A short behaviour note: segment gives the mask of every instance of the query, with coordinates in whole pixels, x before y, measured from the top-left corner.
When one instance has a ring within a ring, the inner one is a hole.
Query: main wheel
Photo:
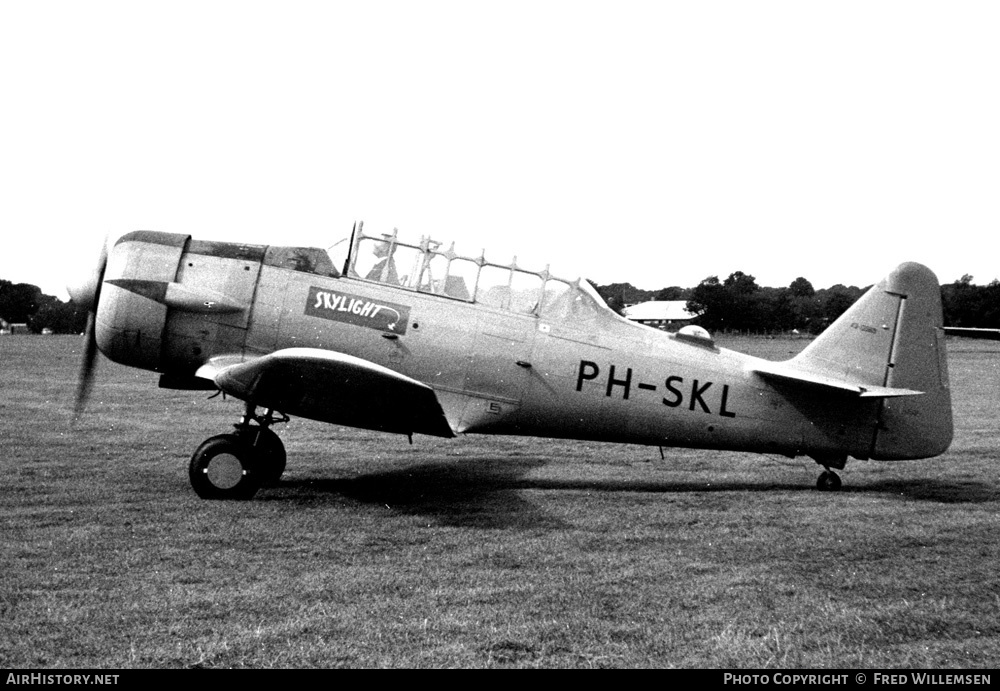
[[[225,434],[212,437],[204,441],[193,454],[189,467],[189,475],[192,486],[197,494],[204,499],[232,499],[243,500],[252,498],[261,485],[262,474],[259,470],[253,450],[245,441],[235,434]]]
[[[816,487],[820,491],[838,491],[841,487],[841,480],[838,474],[831,471],[824,471],[818,478]]]
[[[261,475],[261,486],[270,487],[278,483],[286,467],[287,458],[285,449],[279,436],[269,428],[260,426],[251,426],[243,429],[240,434],[241,439],[251,448]]]

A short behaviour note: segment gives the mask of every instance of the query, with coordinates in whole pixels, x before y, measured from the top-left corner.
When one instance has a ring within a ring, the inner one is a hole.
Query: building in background
[[[0,334],[4,335],[11,334],[30,334],[31,332],[27,324],[25,323],[10,323],[0,318]]]
[[[628,306],[624,309],[624,316],[630,320],[659,329],[673,332],[691,323],[698,315],[687,310],[687,300],[672,300],[668,301],[650,301]]]

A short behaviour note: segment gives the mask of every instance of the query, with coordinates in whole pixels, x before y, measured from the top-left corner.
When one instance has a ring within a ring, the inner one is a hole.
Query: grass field
[[[243,408],[238,401],[156,389],[155,376],[102,361],[88,413],[73,429],[70,415],[81,342],[71,337],[0,336],[0,464],[0,667],[130,668],[135,667],[870,667],[990,668],[1000,660],[1000,470],[1000,342],[949,340],[957,435],[951,450],[938,459],[898,463],[848,462],[840,494],[813,490],[820,468],[809,460],[668,449],[664,461],[656,448],[476,436],[451,440],[381,435],[297,420],[278,428],[289,453],[289,468],[282,483],[249,502],[208,502],[197,499],[187,482],[187,458],[202,438],[228,430]],[[797,351],[804,341],[736,341],[723,344],[778,359]]]

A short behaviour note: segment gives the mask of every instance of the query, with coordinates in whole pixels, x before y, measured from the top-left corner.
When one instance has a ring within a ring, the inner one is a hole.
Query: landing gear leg
[[[278,436],[268,428],[274,423],[288,421],[287,416],[275,417],[274,410],[266,409],[263,415],[256,415],[256,406],[248,402],[246,412],[235,426],[235,433],[219,435],[209,438],[198,447],[189,463],[189,478],[196,493],[203,499],[251,499],[261,486],[276,484],[284,471],[286,463],[286,453]]]
[[[283,445],[277,434],[269,428],[276,422],[287,422],[289,418],[279,413],[276,419],[274,409],[267,408],[261,416],[256,415],[254,406],[248,403],[246,412],[236,427],[237,433],[252,450],[257,459],[261,476],[261,486],[271,487],[278,483],[286,467],[287,456]],[[252,426],[251,421],[257,422]]]

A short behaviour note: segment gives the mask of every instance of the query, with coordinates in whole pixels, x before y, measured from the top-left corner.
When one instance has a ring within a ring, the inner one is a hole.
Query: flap
[[[454,436],[435,393],[429,386],[392,370],[369,361],[342,353],[314,348],[289,348],[243,362],[239,355],[214,358],[198,370],[197,376],[211,378],[221,390],[235,397],[288,414],[326,422],[374,430],[408,434],[417,433],[446,437]]]

